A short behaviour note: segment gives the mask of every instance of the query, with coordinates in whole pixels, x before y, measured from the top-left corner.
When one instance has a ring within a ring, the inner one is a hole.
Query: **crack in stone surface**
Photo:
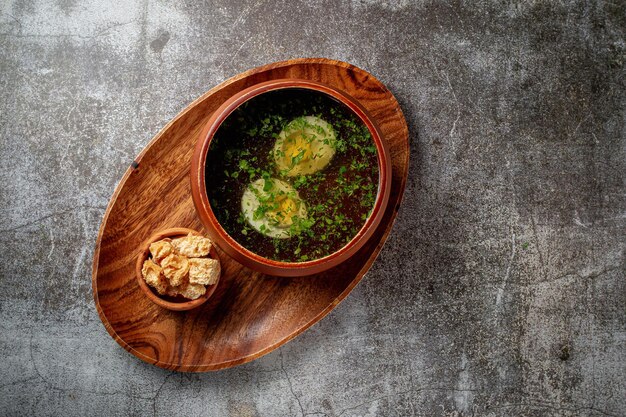
[[[281,369],[285,376],[287,380],[289,387],[291,393],[296,400],[300,409],[301,415],[304,417],[305,415],[304,409],[301,402],[299,397],[295,394],[293,386],[290,378],[286,370],[284,365],[283,350],[281,349],[279,354],[280,356]]]

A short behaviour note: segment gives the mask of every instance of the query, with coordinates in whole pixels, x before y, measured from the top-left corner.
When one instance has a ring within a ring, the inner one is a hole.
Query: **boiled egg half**
[[[273,149],[274,158],[278,169],[281,174],[290,177],[315,173],[328,165],[335,153],[336,134],[332,126],[327,122],[315,116],[304,116],[293,120],[280,132]]]
[[[299,219],[306,219],[307,215],[306,205],[292,186],[282,180],[274,178],[262,179],[251,182],[243,193],[242,202],[242,212],[249,225],[260,233],[269,237],[285,239],[292,236],[292,225]]]

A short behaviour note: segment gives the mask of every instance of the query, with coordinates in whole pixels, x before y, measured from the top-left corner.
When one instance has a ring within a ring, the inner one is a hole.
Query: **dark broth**
[[[338,250],[346,244],[358,233],[372,210],[377,195],[379,172],[376,147],[366,126],[349,108],[325,94],[305,89],[284,89],[264,93],[244,103],[225,120],[214,136],[207,155],[206,174],[207,192],[212,209],[221,225],[232,238],[249,250],[265,258],[288,262],[299,262],[321,258]],[[271,238],[259,233],[248,224],[241,211],[241,201],[244,190],[253,181],[264,176],[271,176],[291,183],[307,206],[309,223],[306,229],[288,239]],[[271,153],[278,134],[291,120],[302,116],[316,116],[331,124],[337,135],[334,157],[324,169],[313,174],[293,177],[281,177]]]

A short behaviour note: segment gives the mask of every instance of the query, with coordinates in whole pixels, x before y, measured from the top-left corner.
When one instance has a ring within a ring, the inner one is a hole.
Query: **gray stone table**
[[[622,1],[517,1],[439,2],[406,0],[203,2],[196,1],[4,0],[0,5],[0,416],[174,415],[257,416],[579,416],[617,416],[626,414],[626,131],[625,56],[626,7]],[[303,56],[322,56],[346,61],[372,72],[394,92],[406,114],[411,137],[411,164],[404,202],[388,242],[364,280],[335,311],[298,338],[255,362],[217,373],[177,374],[143,363],[119,347],[106,332],[94,309],[90,279],[94,242],[105,207],[126,167],[151,138],[188,103],[228,77],[261,64]]]

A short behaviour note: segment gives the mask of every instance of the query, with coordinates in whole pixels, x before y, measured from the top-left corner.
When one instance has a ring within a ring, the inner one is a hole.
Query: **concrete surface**
[[[64,416],[117,415],[344,416],[440,415],[453,416],[617,416],[626,414],[626,186],[625,7],[623,2],[530,1],[426,2],[357,0],[350,2],[264,0],[248,3],[144,0],[140,2],[93,0],[7,1],[0,4],[0,415]],[[361,284],[332,314],[296,340],[257,361],[227,371],[197,375],[171,373],[143,363],[120,348],[103,329],[93,306],[90,279],[93,244],[106,205],[124,170],[154,134],[191,101],[222,80],[254,66],[300,56],[325,56],[350,62],[375,74],[398,96],[411,129],[412,163],[403,207],[387,246]]]

